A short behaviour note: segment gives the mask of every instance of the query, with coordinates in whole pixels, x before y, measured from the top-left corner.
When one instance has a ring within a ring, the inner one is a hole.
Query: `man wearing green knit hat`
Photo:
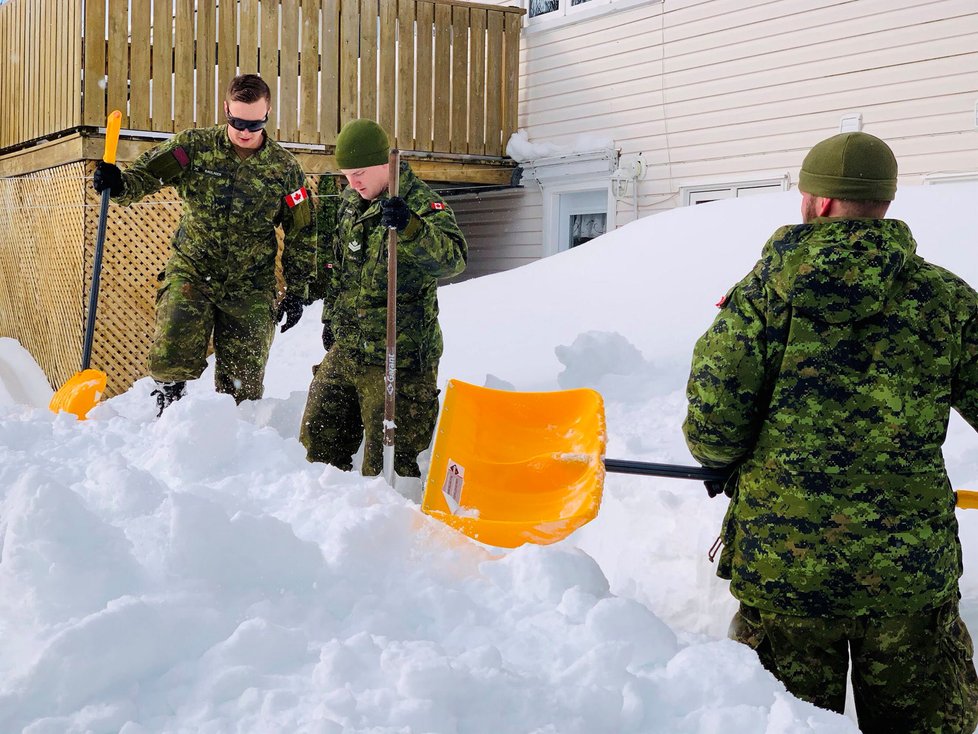
[[[885,216],[897,188],[897,162],[888,145],[872,135],[858,132],[833,136],[815,145],[803,160],[799,178],[802,224],[782,227],[770,238],[753,270],[729,291],[712,326],[696,343],[687,391],[689,406],[683,429],[692,455],[705,466],[729,469],[730,477],[721,488],[708,483],[709,496],[725,493],[731,498],[720,536],[723,544],[717,571],[740,604],[729,629],[732,638],[753,648],[763,663],[797,698],[843,713],[850,669],[856,711],[862,732],[973,732],[978,722],[978,686],[972,641],[958,609],[962,554],[952,492],[941,451],[952,407],[978,427],[978,294],[961,278],[920,258],[908,225]]]
[[[438,323],[437,280],[463,272],[468,248],[452,212],[446,203],[402,162],[399,177],[399,196],[388,196],[390,142],[386,133],[374,120],[358,119],[347,123],[338,134],[334,153],[337,165],[349,185],[340,197],[334,230],[320,232],[319,248],[320,274],[312,298],[324,298],[324,346],[328,349],[312,380],[299,434],[310,461],[329,463],[347,471],[353,468],[352,459],[363,439],[364,451],[361,470],[364,475],[379,475],[383,465],[384,365],[386,353],[388,231],[398,229],[397,346],[397,440],[395,444],[394,469],[398,477],[420,477],[417,455],[430,444],[438,411],[437,369],[442,350],[442,334]]]

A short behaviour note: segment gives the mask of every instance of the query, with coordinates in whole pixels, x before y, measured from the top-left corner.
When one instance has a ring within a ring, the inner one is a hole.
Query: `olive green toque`
[[[359,169],[388,163],[390,145],[386,132],[373,120],[362,118],[351,121],[344,125],[337,138],[335,148],[335,158],[339,169]]]
[[[799,188],[802,192],[821,197],[856,201],[861,200],[892,201],[895,197],[897,181],[897,161],[890,147],[880,139],[864,132],[850,132],[833,136],[815,145],[806,156],[803,162],[799,178]]]

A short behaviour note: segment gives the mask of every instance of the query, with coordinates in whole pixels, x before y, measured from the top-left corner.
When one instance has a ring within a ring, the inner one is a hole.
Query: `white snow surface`
[[[718,531],[726,499],[708,499],[701,483],[608,474],[599,518],[557,544],[508,550],[480,545],[421,513],[417,504],[376,479],[306,462],[296,434],[313,363],[321,358],[317,307],[310,308],[296,329],[275,338],[262,401],[240,405],[212,390],[212,367],[158,420],[147,379],[96,408],[85,422],[46,410],[51,390],[31,356],[14,340],[0,339],[0,677],[0,731],[39,734],[289,732],[399,734],[837,733],[858,731],[851,717],[826,712],[791,697],[746,648],[724,638],[734,603],[705,555]],[[446,348],[439,377],[528,391],[593,386],[605,395],[610,457],[691,464],[680,430],[685,410],[684,390],[692,344],[713,320],[715,301],[752,266],[765,240],[779,225],[798,221],[799,195],[788,192],[671,211],[642,219],[572,251],[515,270],[440,289]],[[973,222],[978,183],[902,188],[890,213],[912,225],[921,254],[978,284]],[[978,436],[955,417],[945,449],[954,486],[978,488]],[[963,615],[978,630],[978,557],[974,540],[978,512],[958,511],[965,550]]]

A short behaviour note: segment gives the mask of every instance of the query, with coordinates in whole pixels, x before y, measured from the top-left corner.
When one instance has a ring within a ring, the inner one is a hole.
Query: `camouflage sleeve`
[[[974,428],[978,431],[978,304],[974,303],[974,293],[971,292],[972,305],[969,316],[963,324],[959,359],[952,383],[952,404],[962,417]]]
[[[190,165],[193,158],[193,146],[189,131],[182,131],[165,142],[142,154],[122,172],[124,191],[120,196],[113,196],[112,200],[123,206],[127,206],[176,182]]]
[[[722,467],[739,462],[752,450],[756,439],[758,416],[765,408],[765,352],[763,316],[752,301],[747,291],[757,291],[758,287],[750,285],[750,276],[735,287],[721,303],[721,311],[708,331],[700,338],[695,346],[687,389],[688,410],[683,429],[688,447],[696,460],[708,467]]]
[[[316,275],[317,224],[311,197],[307,195],[301,202],[290,207],[284,198],[281,204],[281,221],[284,233],[284,245],[282,257],[283,274],[288,292],[307,300],[309,283]],[[290,193],[305,187],[306,183],[304,174],[296,163],[291,173],[287,185]]]
[[[464,270],[467,260],[467,244],[452,211],[444,202],[428,200],[421,207],[421,212],[414,208],[417,216],[399,236],[397,253],[399,262],[407,266],[418,268],[436,278],[445,278],[459,274]]]
[[[317,230],[317,250],[315,278],[310,282],[307,302],[311,303],[316,300],[323,299],[330,303],[334,292],[333,274],[336,262],[334,245],[338,226],[339,191],[335,177],[324,173],[320,179],[317,190],[318,201],[316,208]]]

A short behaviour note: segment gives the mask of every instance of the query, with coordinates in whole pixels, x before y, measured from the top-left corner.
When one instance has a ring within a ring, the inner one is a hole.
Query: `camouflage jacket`
[[[267,137],[262,148],[245,160],[240,160],[227,136],[225,124],[210,128],[188,129],[139,157],[123,171],[124,193],[112,200],[126,206],[166,186],[174,186],[182,199],[182,217],[171,242],[173,252],[168,270],[176,270],[207,284],[208,289],[227,293],[275,289],[276,225],[283,228],[285,236],[282,264],[287,290],[304,298],[315,269],[316,227],[310,197],[290,196],[305,186],[305,176],[292,154]]]
[[[689,404],[684,430],[693,457],[709,467],[737,466],[734,495],[725,518],[719,575],[730,579],[733,596],[754,607],[783,613],[822,616],[913,613],[955,597],[962,563],[952,494],[941,452],[952,406],[973,426],[978,426],[978,294],[958,277],[920,258],[908,226],[897,220],[818,219],[809,224],[783,227],[770,238],[752,272],[732,289],[714,323],[695,347],[687,393]]]
[[[387,264],[388,230],[380,226],[380,199],[365,202],[351,186],[339,198],[336,229],[332,236],[324,232],[319,256],[330,276],[321,282],[322,292],[313,295],[324,298],[324,320],[330,325],[338,347],[362,363],[383,365],[386,356]],[[467,245],[450,208],[402,162],[398,192],[419,219],[397,235],[397,363],[400,368],[428,369],[437,365],[443,347],[441,331],[438,323],[437,280],[463,272],[467,257]]]

